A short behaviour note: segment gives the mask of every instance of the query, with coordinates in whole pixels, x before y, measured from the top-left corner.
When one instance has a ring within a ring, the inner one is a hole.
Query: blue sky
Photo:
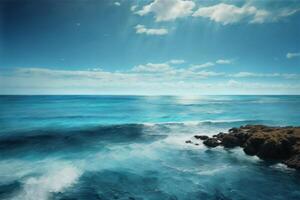
[[[248,0],[244,1],[184,0],[149,0],[145,1],[115,0],[75,0],[71,1],[41,0],[5,0],[0,2],[0,94],[104,94],[173,95],[230,94],[300,94],[300,1],[280,1],[274,0],[258,1]]]

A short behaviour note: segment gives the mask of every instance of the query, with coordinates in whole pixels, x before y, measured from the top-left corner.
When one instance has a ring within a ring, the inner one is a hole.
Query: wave
[[[50,195],[54,193],[60,192],[74,184],[78,179],[81,175],[82,173],[80,170],[73,166],[63,166],[65,167],[60,167],[60,168],[50,172],[40,177],[31,177],[25,180],[23,184],[22,190],[15,195],[15,196],[10,199],[13,200],[34,200],[38,199],[41,200],[45,200],[49,199]]]
[[[12,154],[26,154],[30,152],[41,152],[47,154],[62,150],[64,151],[69,150],[87,150],[95,147],[99,148],[103,148],[107,145],[117,143],[129,143],[136,142],[143,143],[152,142],[167,136],[163,135],[145,133],[143,124],[125,124],[123,125],[115,125],[84,128],[75,129],[73,128],[68,128],[56,129],[50,128],[46,130],[45,129],[41,129],[26,131],[21,131],[9,134],[6,134],[0,138],[0,149],[3,157],[8,156],[8,157]]]
[[[202,125],[213,124],[229,124],[234,123],[247,124],[270,123],[271,121],[264,120],[260,120],[242,119],[222,119],[218,120],[208,120],[190,121],[185,121],[181,122],[175,121],[164,122],[148,123],[146,122],[141,124],[150,126],[163,125]]]
[[[64,150],[82,150],[94,148],[105,148],[107,145],[125,143],[150,143],[167,137],[173,134],[193,134],[201,132],[201,128],[207,135],[209,127],[211,133],[218,133],[220,127],[228,128],[232,126],[236,126],[244,124],[254,124],[262,121],[244,120],[213,120],[211,121],[198,121],[176,122],[152,123],[130,124],[110,125],[106,125],[91,127],[69,128],[55,128],[51,127],[47,129],[38,129],[26,131],[11,132],[4,134],[0,137],[0,150],[5,157],[15,153],[22,155],[29,151],[48,153]]]

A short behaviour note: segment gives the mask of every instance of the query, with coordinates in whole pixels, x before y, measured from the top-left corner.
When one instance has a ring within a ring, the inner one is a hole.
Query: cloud
[[[247,17],[254,17],[258,11],[254,6],[250,6],[236,7],[238,6],[222,3],[211,6],[199,8],[193,15],[195,17],[201,17],[208,18],[213,21],[222,23],[223,25],[232,24],[238,22]]]
[[[130,7],[130,9],[131,11],[135,11],[137,9],[137,5],[134,5]]]
[[[296,57],[300,57],[300,52],[296,52],[298,53],[288,53],[286,54],[286,58],[291,59]]]
[[[152,13],[154,14],[156,21],[169,21],[188,16],[192,14],[192,10],[195,6],[194,2],[190,0],[155,0],[150,3],[150,4],[146,5],[140,10],[135,13],[141,16],[143,16]]]
[[[217,64],[230,64],[234,61],[227,59],[220,59],[214,62],[207,62],[202,64],[194,65],[195,64],[191,65],[190,69],[192,70],[196,70],[204,68],[212,67],[216,65]]]
[[[229,74],[228,77],[243,78],[253,77],[264,78],[269,78],[276,77],[288,79],[295,79],[300,78],[300,75],[298,74],[281,73],[262,73],[246,72],[240,72],[233,74]]]
[[[192,70],[196,70],[204,68],[211,67],[215,65],[213,62],[205,62],[207,63],[196,65],[191,65],[190,69]]]
[[[253,77],[278,77],[279,75],[278,73],[264,74],[259,73],[247,72],[240,72],[233,74],[229,75],[229,76],[237,78]]]
[[[298,9],[289,9],[287,8],[279,10],[275,10],[269,11],[264,9],[260,9],[250,4],[246,4],[241,7],[235,5],[223,3],[220,3],[212,6],[202,7],[195,11],[193,15],[195,17],[200,17],[207,18],[211,20],[225,25],[237,23],[242,21],[246,21],[249,23],[261,23],[278,21],[280,18],[287,17],[294,14],[300,10]]]
[[[215,62],[218,64],[231,64],[232,62],[232,60],[224,59],[220,59]]]
[[[114,2],[114,5],[117,6],[121,6],[121,3],[119,2]]]
[[[139,25],[141,24],[135,26],[135,27],[137,35],[138,34],[154,35],[164,35],[168,34],[168,30],[164,28],[160,28],[156,29],[152,28],[147,28],[143,25]]]
[[[181,59],[174,59],[161,63],[149,63],[140,65],[133,67],[131,71],[136,72],[157,73],[167,72],[170,73],[175,73],[176,70],[170,65],[174,64],[172,65],[177,65],[185,63],[185,60]]]
[[[168,61],[168,63],[173,64],[181,64],[185,63],[185,60],[181,59],[177,60],[176,59]]]
[[[0,93],[3,94],[94,94],[189,94],[218,94],[229,93],[244,94],[259,93],[264,94],[269,93],[284,94],[288,93],[299,94],[300,88],[300,83],[295,81],[299,80],[300,74],[268,73],[240,72],[232,74],[221,72],[202,70],[193,71],[191,68],[184,67],[172,66],[171,61],[159,63],[149,63],[138,65],[129,70],[123,71],[107,71],[97,68],[92,68],[89,70],[63,70],[44,68],[20,68],[10,72],[0,73]],[[256,80],[254,82],[252,78],[273,78],[294,79],[292,83],[287,80],[281,83],[271,82],[266,82],[266,79]],[[247,82],[241,81],[246,77],[251,79]]]
[[[134,72],[138,72],[141,73],[139,72],[153,73],[157,73],[164,72],[172,70],[169,64],[165,63],[146,63],[148,64],[140,65],[133,67],[132,71]]]
[[[227,74],[209,71],[193,72],[187,69],[175,69],[169,66],[153,64],[145,64],[151,68],[160,69],[160,73],[145,73],[141,71],[137,72],[130,71],[124,72],[91,71],[87,70],[58,70],[42,68],[27,68],[19,69],[7,75],[0,74],[0,93],[3,94],[120,94],[155,95],[187,95],[210,94],[299,94],[300,88],[300,83],[277,83],[253,81],[248,82],[232,79],[227,80],[213,79],[215,81],[210,81],[210,79],[203,79],[203,77],[213,77],[224,76]],[[175,73],[168,73],[175,70]]]

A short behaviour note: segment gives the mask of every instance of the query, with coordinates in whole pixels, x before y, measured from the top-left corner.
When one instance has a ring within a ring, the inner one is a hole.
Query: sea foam
[[[53,193],[60,192],[69,187],[77,181],[81,174],[81,171],[77,168],[71,165],[67,166],[62,167],[64,168],[59,168],[54,171],[51,171],[44,175],[39,177],[31,177],[25,180],[24,183],[23,190],[11,199],[13,200],[46,200],[50,198],[52,192]]]

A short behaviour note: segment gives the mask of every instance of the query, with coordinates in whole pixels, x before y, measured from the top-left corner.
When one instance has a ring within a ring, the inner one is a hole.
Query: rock
[[[298,155],[295,155],[288,159],[284,161],[284,165],[285,163],[288,167],[293,168],[300,170],[300,154],[296,154]]]
[[[291,147],[291,154],[296,155],[294,154],[299,154],[300,156],[300,142],[299,142],[295,144]]]
[[[300,170],[300,127],[271,127],[263,125],[246,125],[239,128],[233,128],[229,129],[229,133],[220,133],[210,138],[204,135],[199,135],[193,136],[197,139],[204,140],[203,144],[209,147],[216,147],[220,145],[224,146],[226,148],[233,148],[238,146],[242,147],[245,153],[252,156],[255,155],[264,160],[271,160],[284,163],[288,166]],[[190,142],[186,141],[186,143],[192,143],[190,140]]]
[[[232,135],[228,135],[230,134],[226,135],[222,138],[222,145],[227,148],[232,148],[240,145],[240,142],[238,138]]]
[[[229,133],[236,133],[240,130],[239,129],[234,127],[234,128],[229,129]]]
[[[266,138],[265,137],[263,134],[258,133],[253,135],[248,139],[244,145],[244,152],[249,155],[255,155],[257,154],[259,150],[261,145],[263,144]]]
[[[216,135],[213,135],[214,138],[222,139],[226,134],[226,133],[221,132]]]
[[[196,135],[194,136],[196,139],[205,140],[209,138],[209,137],[205,135]]]
[[[267,139],[260,148],[258,154],[257,152],[258,157],[262,158],[263,159],[285,159],[291,156],[292,147],[287,139],[279,139],[277,140],[273,138],[270,139]]]
[[[234,137],[238,138],[240,145],[240,146],[244,144],[249,138],[252,134],[247,133],[249,132],[240,131],[237,133],[231,135],[236,136]]]
[[[221,143],[218,139],[214,138],[209,138],[207,139],[202,143],[209,147],[216,147],[220,145]]]
[[[187,140],[186,142],[185,140],[185,143],[190,144],[193,142],[191,140]]]

